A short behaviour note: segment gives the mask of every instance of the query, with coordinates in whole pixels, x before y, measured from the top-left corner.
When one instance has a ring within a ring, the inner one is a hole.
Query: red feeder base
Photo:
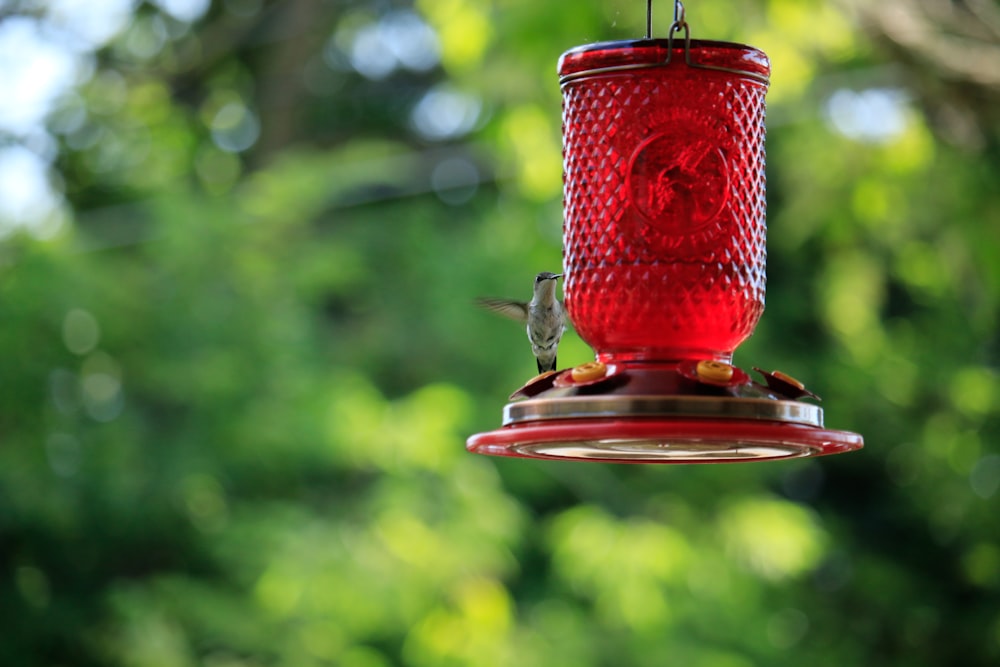
[[[857,433],[825,429],[821,407],[798,399],[817,397],[788,375],[762,372],[767,384],[753,382],[746,373],[721,361],[631,365],[586,364],[569,371],[539,376],[514,393],[503,414],[503,426],[496,430],[471,436],[466,443],[468,451],[490,455],[557,460],[583,460],[624,463],[717,463],[802,458],[847,452],[863,448],[863,438]]]
[[[472,436],[467,441],[468,451],[489,455],[558,460],[585,460],[620,463],[716,463],[788,459],[841,453],[861,449],[863,438],[856,433],[830,430],[804,425],[722,419],[611,418],[607,419],[580,419],[555,422],[511,425],[497,430]]]

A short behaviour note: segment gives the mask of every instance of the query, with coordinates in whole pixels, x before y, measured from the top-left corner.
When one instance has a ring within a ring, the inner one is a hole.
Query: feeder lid
[[[742,75],[767,83],[770,75],[770,61],[763,51],[744,44],[709,40],[687,40],[668,38],[609,41],[578,46],[563,53],[558,62],[558,72],[563,83],[579,77],[608,72],[666,66],[676,62],[700,69],[719,71]]]

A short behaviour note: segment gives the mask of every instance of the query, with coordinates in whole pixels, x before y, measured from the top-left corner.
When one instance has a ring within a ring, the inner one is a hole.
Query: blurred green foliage
[[[786,369],[823,395],[829,425],[865,434],[862,453],[812,461],[720,466],[626,466],[491,459],[465,453],[464,437],[496,426],[506,395],[534,372],[523,332],[471,307],[475,295],[525,295],[530,275],[561,265],[558,54],[580,43],[642,35],[644,4],[636,1],[474,0],[252,2],[225,0],[190,25],[148,4],[97,54],[93,73],[49,115],[67,217],[55,231],[7,233],[0,251],[0,665],[160,667],[550,665],[728,667],[794,665],[978,666],[1000,661],[1000,475],[997,311],[1000,300],[1000,144],[989,126],[974,147],[945,140],[904,60],[862,31],[848,3],[692,0],[687,10],[694,36],[752,43],[772,55],[774,75],[769,102],[769,288],[767,313],[736,362]],[[833,97],[894,90],[893,116],[868,133],[841,123]],[[569,334],[560,355],[564,366],[590,360],[587,346]],[[0,9],[49,20],[38,4],[13,2]],[[407,56],[401,49],[429,28],[435,38]],[[656,34],[666,31],[670,3],[659,3]],[[82,109],[84,122],[60,123]]]

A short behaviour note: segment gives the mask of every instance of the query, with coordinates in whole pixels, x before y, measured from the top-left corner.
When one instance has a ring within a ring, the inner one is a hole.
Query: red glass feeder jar
[[[698,40],[648,39],[585,45],[565,53],[558,63],[563,99],[564,172],[564,264],[566,304],[576,330],[606,364],[712,358],[729,362],[736,347],[751,335],[763,311],[765,288],[765,218],[764,99],[771,68],[764,52],[739,44]]]

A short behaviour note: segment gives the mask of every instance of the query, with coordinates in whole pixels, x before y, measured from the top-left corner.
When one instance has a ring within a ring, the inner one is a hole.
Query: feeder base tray
[[[469,451],[488,455],[557,460],[584,460],[623,463],[715,463],[789,459],[842,453],[863,447],[862,437],[856,433],[830,430],[798,424],[728,419],[625,418],[621,419],[584,419],[514,424],[494,431],[473,435],[466,444]]]
[[[783,374],[761,372],[768,383],[754,383],[745,372],[721,362],[692,362],[628,365],[587,364],[573,370],[539,375],[511,395],[512,402],[504,406],[502,428],[469,437],[466,449],[480,454],[543,459],[646,463],[715,463],[788,459],[841,453],[863,448],[863,438],[856,433],[825,429],[822,408],[799,398],[819,399],[791,377]],[[723,380],[708,374],[725,370]]]

